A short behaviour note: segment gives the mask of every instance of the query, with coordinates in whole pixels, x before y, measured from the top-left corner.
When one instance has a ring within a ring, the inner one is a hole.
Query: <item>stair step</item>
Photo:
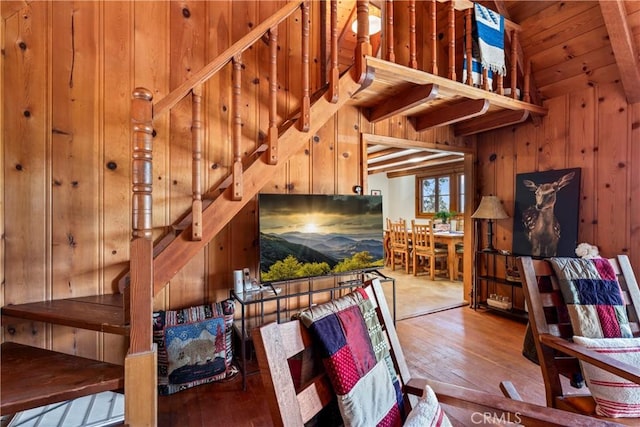
[[[124,323],[123,294],[104,295],[92,296],[22,304],[8,305],[1,308],[2,315],[18,318],[44,322],[84,329],[129,336],[129,326]]]
[[[6,342],[1,345],[0,415],[12,414],[21,411],[49,404],[105,391],[124,389],[124,367],[122,366],[10,342]]]

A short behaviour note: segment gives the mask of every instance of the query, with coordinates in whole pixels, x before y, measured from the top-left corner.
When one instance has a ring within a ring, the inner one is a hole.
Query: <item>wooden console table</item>
[[[280,323],[290,321],[290,314],[296,313],[314,304],[314,297],[322,295],[321,302],[339,297],[362,285],[371,275],[379,278],[381,282],[392,282],[392,299],[393,321],[396,322],[396,298],[395,279],[385,276],[376,269],[359,271],[330,276],[322,276],[276,282],[262,286],[257,290],[240,293],[231,290],[230,295],[233,300],[238,302],[240,306],[240,317],[234,321],[234,328],[241,344],[240,355],[240,369],[243,376],[243,389],[246,389],[247,361],[247,345],[251,340],[251,330],[264,324],[273,321]],[[349,276],[348,280],[339,281],[338,278]],[[255,307],[255,313],[249,313],[251,307]]]

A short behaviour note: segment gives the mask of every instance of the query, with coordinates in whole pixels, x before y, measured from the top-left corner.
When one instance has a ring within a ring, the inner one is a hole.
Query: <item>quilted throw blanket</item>
[[[627,338],[632,337],[620,286],[613,268],[607,258],[588,259],[558,257],[549,259],[559,280],[559,285],[568,310],[574,334],[590,338]]]
[[[404,420],[403,399],[397,375],[390,355],[388,346],[376,314],[375,308],[364,289],[358,289],[348,295],[311,308],[301,313],[301,319],[319,344],[322,360],[337,397],[341,415],[346,426],[401,426]]]
[[[479,86],[481,82],[482,69],[488,70],[488,84],[491,88],[493,72],[504,76],[506,73],[506,69],[504,53],[504,18],[500,15],[481,5],[475,3],[472,26],[472,54],[471,63],[472,81],[475,86]],[[469,68],[468,64],[469,60],[466,54],[466,47],[465,45],[463,64],[463,81],[466,81]],[[466,36],[464,39],[466,44]]]

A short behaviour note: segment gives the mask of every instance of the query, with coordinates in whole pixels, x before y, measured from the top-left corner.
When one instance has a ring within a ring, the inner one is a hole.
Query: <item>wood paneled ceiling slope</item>
[[[530,105],[523,108],[519,101],[496,94],[476,94],[474,88],[449,87],[445,78],[426,79],[423,72],[413,75],[405,68],[401,70],[373,61],[367,64],[372,83],[353,97],[353,103],[366,109],[369,119],[373,122],[396,115],[406,116],[417,131],[443,125],[452,125],[456,135],[467,135],[530,120],[536,121],[546,111],[542,108],[545,100],[604,84],[620,82],[629,103],[640,102],[640,69],[638,50],[640,43],[640,1],[605,0],[595,1],[496,1],[477,2],[503,15],[517,32],[518,73],[523,74],[530,70]],[[456,160],[454,153],[432,152],[377,144],[369,146],[369,173],[391,172],[399,170],[413,169]],[[343,28],[339,40],[341,70],[352,63],[356,37],[350,26],[357,14],[356,0],[339,2],[339,27]],[[437,15],[437,43],[431,45],[440,51],[446,50],[448,41],[447,15],[441,6]],[[424,38],[429,28],[429,2],[416,2],[418,36]],[[456,24],[456,71],[460,82],[463,35],[462,25]],[[373,56],[384,59],[387,47],[379,35],[372,35]],[[397,27],[409,24],[399,12],[398,4],[412,4],[395,0],[393,23]],[[457,23],[471,2],[458,0],[454,4]],[[381,1],[371,1],[371,11],[384,17],[386,3]],[[396,62],[400,64],[412,58],[398,58],[406,47],[395,44]],[[426,48],[417,58],[421,65],[428,63],[432,58]],[[447,65],[437,59],[438,75],[447,77]],[[505,49],[508,70],[511,47],[507,39]],[[523,90],[519,79],[518,90]],[[505,89],[510,85],[506,78]]]

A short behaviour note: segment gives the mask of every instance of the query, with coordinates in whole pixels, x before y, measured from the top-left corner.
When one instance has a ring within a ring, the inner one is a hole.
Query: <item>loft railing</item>
[[[407,61],[404,65],[469,85],[474,85],[471,72],[467,72],[467,77],[464,82],[456,70],[462,70],[462,58],[456,45],[462,41],[457,35],[457,29],[464,28],[464,44],[466,57],[471,59],[473,2],[466,0],[445,1],[441,0],[428,0],[424,2],[414,0],[399,2],[384,0],[379,2],[383,22],[382,29],[383,46],[381,56],[387,61],[398,63],[399,56],[396,51],[396,39],[399,34],[407,41],[408,50]],[[519,99],[518,87],[522,89],[522,101],[531,102],[530,62],[523,57],[519,42],[520,26],[505,18],[504,44],[507,69],[507,76],[497,75],[490,86],[487,69],[483,69],[481,82],[477,84],[480,88],[503,95],[505,94],[504,79],[507,77],[511,93],[507,95],[514,99]],[[361,54],[372,54],[368,36],[369,1],[357,0],[358,40],[358,48]],[[438,64],[439,40],[444,34],[448,40],[446,70],[439,70]],[[419,44],[416,39],[417,21],[422,23],[424,37]],[[356,66],[361,65],[361,55],[356,54]],[[419,63],[418,58],[421,51],[426,59]],[[419,14],[416,7],[418,3],[423,8]],[[402,19],[400,26],[395,23],[397,17]],[[405,25],[407,29],[407,34],[400,34]],[[360,73],[366,71],[358,68]]]

